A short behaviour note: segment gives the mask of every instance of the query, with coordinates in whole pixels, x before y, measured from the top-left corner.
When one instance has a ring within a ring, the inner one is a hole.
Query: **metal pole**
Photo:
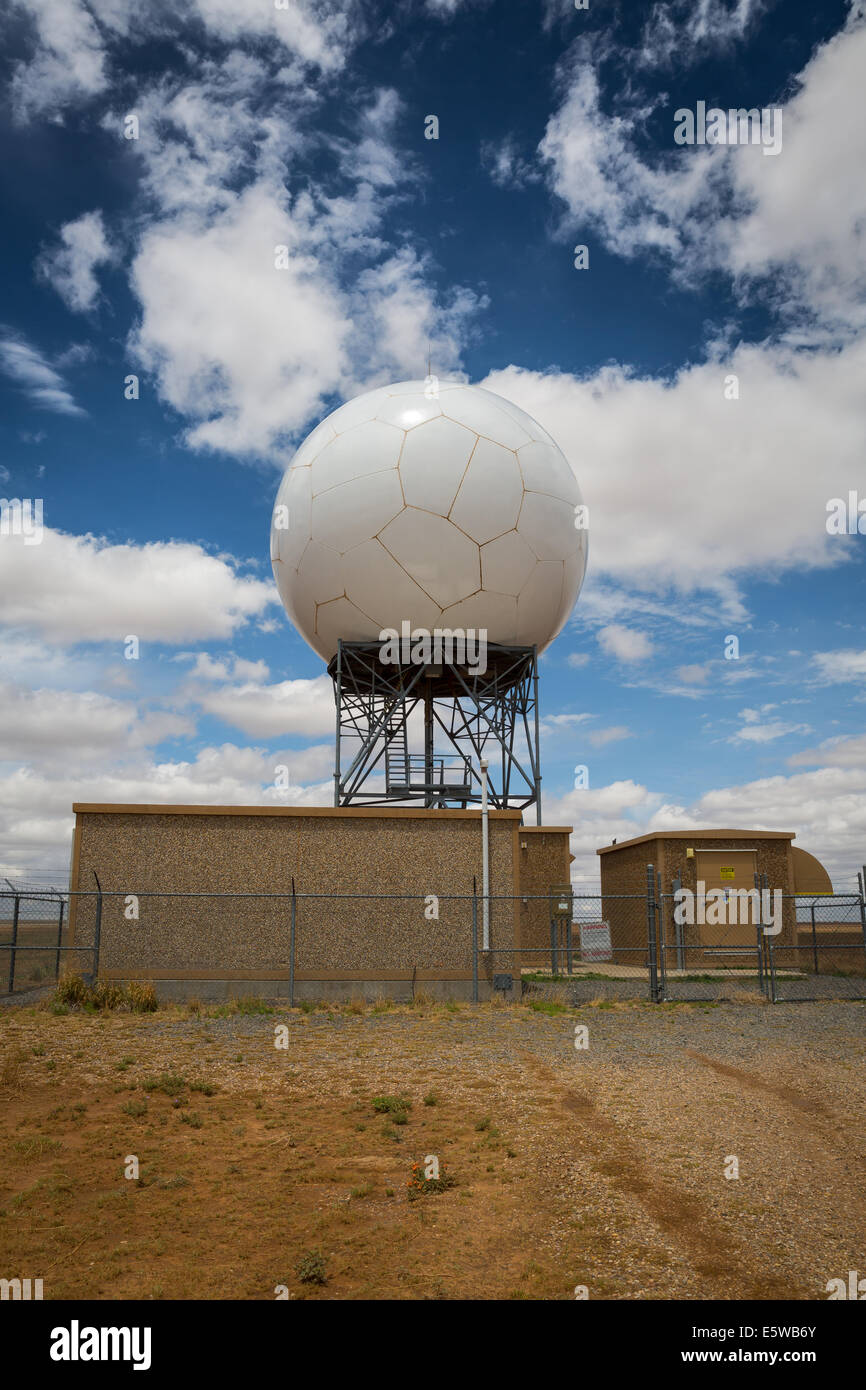
[[[338,639],[336,689],[335,693],[336,707],[336,735],[334,789],[334,807],[340,807],[340,769],[341,747],[341,725],[342,675],[341,665],[342,661],[342,640]]]
[[[572,921],[570,913],[566,925],[566,941],[567,963],[567,971],[570,976],[573,972],[573,953],[572,930]]]
[[[776,975],[775,968],[775,960],[773,938],[768,937],[765,932],[764,936],[769,964],[769,994],[770,1002],[775,1004],[777,1000]]]
[[[658,950],[659,971],[658,976],[658,991],[660,1000],[667,998],[667,990],[666,971],[667,967],[666,954],[666,924],[664,914],[664,898],[660,870],[655,873],[655,891],[654,898],[657,910]]]
[[[490,948],[489,927],[490,923],[489,878],[489,820],[488,797],[488,760],[482,759],[480,763],[481,773],[481,791],[482,795],[481,808],[482,836],[482,948],[486,953]]]
[[[472,919],[472,968],[473,990],[473,1002],[478,1004],[478,959],[477,936],[478,917],[477,904],[477,880],[473,876]]]
[[[649,976],[650,998],[652,1002],[658,1002],[657,950],[654,894],[655,874],[653,865],[649,863],[646,867],[646,890],[649,967]]]
[[[542,815],[541,784],[542,780],[540,760],[539,702],[539,689],[537,647],[533,645],[533,675],[534,697],[534,728],[535,750],[535,793],[537,813],[537,825],[542,826]]]
[[[61,952],[65,902],[61,896],[59,904],[59,916],[57,938],[57,946],[55,966],[55,979],[59,979],[59,972]]]
[[[436,800],[433,787],[434,777],[434,732],[432,683],[429,678],[425,681],[424,694],[424,753],[425,807],[432,808]]]
[[[557,963],[557,933],[556,918],[551,907],[550,916],[551,961],[551,973],[554,977],[558,974]]]
[[[296,898],[294,877],[292,877],[290,944],[290,1007],[294,1007],[294,985],[295,963],[296,917]]]
[[[14,984],[15,966],[18,930],[20,897],[16,892],[13,911],[12,935],[10,949],[10,958],[8,982],[8,993],[12,995]]]
[[[760,924],[756,924],[756,940],[757,962],[759,991],[763,994],[767,993],[768,989],[768,982],[764,970],[764,954],[763,933]]]
[[[684,931],[682,923],[676,921],[676,908],[674,908],[674,928],[677,957],[677,971],[685,971]],[[676,896],[682,886],[681,879],[678,877],[672,881],[672,898],[676,905]]]
[[[813,901],[811,905],[811,928],[813,951],[813,959],[815,974],[819,973],[819,965],[817,949],[816,929],[815,920],[815,905]]]

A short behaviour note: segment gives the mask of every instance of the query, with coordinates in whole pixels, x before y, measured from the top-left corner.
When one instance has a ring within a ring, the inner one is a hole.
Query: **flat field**
[[[237,1007],[161,1007],[156,1014],[54,1012],[46,1001],[0,1008],[0,1276],[44,1278],[44,1298],[274,1299],[279,1285],[294,1299],[570,1299],[584,1285],[590,1299],[826,1298],[826,1281],[863,1269],[866,1257],[865,1004],[856,1002],[679,1004],[596,1003],[568,1009],[555,1004],[346,1006],[305,1011],[247,1001]],[[412,1164],[435,1154],[454,1186],[411,1198]],[[588,1027],[588,1048],[574,1049],[575,1024]]]

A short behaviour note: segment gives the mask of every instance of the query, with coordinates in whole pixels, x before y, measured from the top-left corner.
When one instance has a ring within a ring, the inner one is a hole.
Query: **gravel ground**
[[[486,1108],[517,1155],[523,1187],[514,1189],[513,1235],[550,1276],[586,1285],[591,1299],[826,1298],[826,1281],[866,1267],[864,1100],[866,1096],[866,1004],[843,1001],[770,1006],[756,1002],[659,1006],[611,1001],[550,1014],[522,1005],[343,1010],[211,1016],[172,1009],[154,1015],[75,1019],[75,1078],[96,1089],[116,1079],[116,1057],[132,1050],[142,1068],[191,1067],[218,1081],[220,1094],[290,1096],[326,1108],[375,1094],[419,1093],[432,1086],[465,1116]],[[18,1046],[46,1038],[46,1014],[28,1009],[7,1011],[0,1022],[4,1041]],[[477,1219],[482,1227],[494,1199],[475,1193]],[[275,1024],[288,1026],[288,1049],[274,1049]],[[575,1049],[575,1025],[588,1027],[588,1048]],[[58,1038],[73,1020],[47,1017]],[[740,1177],[724,1176],[735,1157]]]

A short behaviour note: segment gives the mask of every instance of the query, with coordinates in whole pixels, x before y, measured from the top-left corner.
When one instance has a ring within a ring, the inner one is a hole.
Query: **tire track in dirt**
[[[773,1083],[756,1074],[687,1048],[686,1055],[708,1067],[719,1075],[736,1081],[746,1088],[770,1095],[795,1109],[803,1115],[829,1121],[838,1121],[838,1117],[818,1098],[807,1095],[793,1087],[780,1083]]]
[[[792,1289],[790,1282],[752,1267],[747,1249],[734,1240],[697,1199],[686,1194],[647,1169],[646,1162],[614,1121],[599,1111],[590,1096],[563,1088],[560,1076],[527,1053],[522,1058],[539,1079],[558,1092],[559,1106],[579,1124],[584,1145],[595,1157],[595,1170],[609,1180],[614,1190],[636,1201],[660,1230],[683,1247],[698,1276],[716,1287],[707,1291],[705,1297],[731,1298],[733,1285],[735,1299],[789,1299],[810,1296],[805,1289]]]

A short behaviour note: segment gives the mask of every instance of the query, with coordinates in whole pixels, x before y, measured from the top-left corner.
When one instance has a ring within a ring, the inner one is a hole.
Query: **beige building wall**
[[[550,905],[552,888],[570,884],[572,858],[569,848],[571,827],[522,826],[518,833],[518,860],[516,892],[520,893],[519,918],[520,940],[525,949],[522,959],[524,970],[547,970],[550,966],[551,937],[550,932]],[[580,944],[575,937],[575,949]]]
[[[472,981],[471,899],[450,900],[448,894],[472,895],[473,875],[481,892],[481,811],[402,808],[288,808],[75,805],[72,888],[92,891],[98,874],[103,896],[99,973],[105,978],[154,980],[164,993],[285,993],[290,973],[290,898],[218,898],[217,893],[291,893],[293,877],[297,895],[295,981],[301,998],[307,985],[313,993],[397,992],[411,980],[421,989],[435,982],[465,995]],[[508,950],[479,962],[480,997],[491,989],[493,972],[519,977],[520,910],[514,895],[518,878],[520,811],[490,811],[490,890],[509,900],[493,907],[491,945]],[[93,945],[96,900],[79,898],[72,912],[71,931],[76,946]],[[138,920],[129,918],[126,895],[138,895]],[[414,895],[414,897],[340,898],[339,894]],[[432,915],[429,894],[438,897],[438,919]],[[316,901],[303,894],[327,895]]]

